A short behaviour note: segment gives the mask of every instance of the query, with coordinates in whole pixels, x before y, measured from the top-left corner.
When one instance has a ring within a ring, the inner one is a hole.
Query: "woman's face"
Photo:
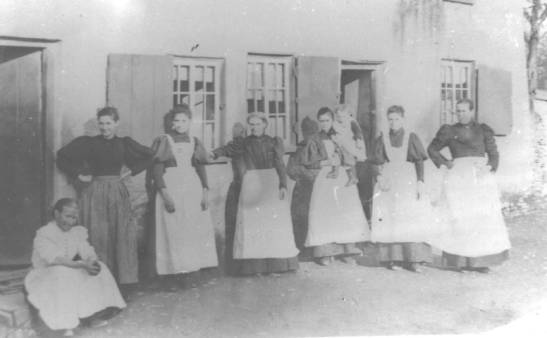
[[[112,118],[111,116],[107,115],[103,115],[98,118],[98,125],[101,135],[105,138],[109,139],[115,136],[116,131],[119,123]]]
[[[394,131],[396,131],[402,128],[404,124],[404,119],[402,115],[398,113],[390,113],[387,118],[388,120],[389,128]]]
[[[253,117],[249,119],[248,124],[250,129],[251,135],[258,136],[262,136],[265,132],[266,125],[264,121],[261,118],[257,117]]]
[[[64,231],[67,231],[77,224],[78,220],[79,210],[76,206],[72,206],[64,206],[62,210],[60,211],[55,210],[54,214],[57,225]]]
[[[190,128],[191,123],[191,119],[185,114],[183,113],[179,113],[174,116],[172,124],[172,129],[176,132],[180,134],[187,133]]]
[[[322,130],[326,132],[327,132],[332,128],[333,122],[332,116],[330,114],[326,113],[327,114],[322,114],[322,115],[318,117],[319,124]]]

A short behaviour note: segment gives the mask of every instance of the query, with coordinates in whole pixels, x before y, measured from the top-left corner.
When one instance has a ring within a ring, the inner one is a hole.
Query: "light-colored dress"
[[[156,198],[156,267],[159,275],[191,272],[207,267],[213,267],[218,265],[213,224],[209,210],[202,210],[201,203],[202,186],[195,169],[192,165],[192,158],[195,147],[194,138],[190,136],[190,142],[183,142],[175,143],[171,135],[166,135],[177,165],[173,167],[167,167],[163,176],[167,190],[175,204],[175,213],[168,213],[165,208],[163,198],[157,193]]]
[[[81,226],[76,226],[67,231],[62,230],[52,221],[38,230],[34,242],[32,257],[33,268],[25,278],[25,286],[28,293],[28,300],[38,311],[45,324],[53,330],[72,329],[79,325],[79,319],[87,317],[108,307],[124,308],[126,305],[121,295],[114,279],[107,266],[100,261],[101,270],[98,275],[92,276],[82,269],[76,269],[60,265],[53,265],[54,261],[60,257],[72,259],[78,254],[82,260],[97,258],[95,251],[88,243],[88,234],[87,229]]]
[[[428,196],[424,194],[418,200],[417,195],[417,184],[415,164],[407,160],[409,143],[411,133],[406,132],[403,138],[403,143],[401,147],[393,147],[389,139],[383,139],[385,151],[389,161],[384,163],[382,175],[389,184],[388,191],[381,191],[379,182],[376,184],[373,204],[371,242],[388,243],[422,242],[429,243],[431,238],[438,232],[432,207]]]
[[[318,246],[331,243],[336,243],[341,244],[363,242],[369,240],[369,229],[359,197],[356,185],[346,186],[348,179],[346,171],[340,171],[336,179],[326,178],[332,168],[331,166],[324,166],[315,179],[310,203],[308,231],[305,243],[306,247]],[[329,157],[332,157],[335,151],[335,144],[329,139],[323,139],[323,143]]]

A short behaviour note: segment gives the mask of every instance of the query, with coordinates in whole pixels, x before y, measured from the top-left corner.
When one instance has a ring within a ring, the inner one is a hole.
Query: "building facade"
[[[527,98],[522,13],[524,1],[502,0],[296,0],[185,0],[121,0],[115,1],[51,0],[41,1],[2,1],[0,16],[0,73],[3,151],[10,164],[2,167],[5,186],[2,226],[8,230],[0,239],[11,250],[2,250],[0,259],[18,262],[28,259],[29,240],[38,226],[47,219],[47,207],[55,198],[75,194],[69,183],[54,167],[54,152],[78,135],[95,133],[94,117],[98,107],[114,104],[121,112],[121,135],[129,135],[146,145],[163,132],[162,117],[175,103],[188,103],[194,111],[193,131],[210,149],[230,141],[232,124],[244,121],[248,112],[263,111],[270,117],[269,133],[283,138],[288,151],[299,141],[298,123],[305,116],[314,116],[319,108],[345,102],[356,108],[356,117],[369,138],[386,128],[385,113],[388,106],[398,104],[405,107],[407,127],[416,131],[427,144],[442,124],[454,122],[454,105],[457,98],[468,97],[477,101],[477,119],[492,126],[497,135],[502,159],[498,176],[503,191],[520,191],[531,182],[532,151]],[[220,233],[223,226],[223,200],[231,175],[229,164],[208,165],[213,203],[212,211]],[[141,176],[132,181],[135,206],[145,202]],[[430,163],[427,170],[434,177],[435,171]]]

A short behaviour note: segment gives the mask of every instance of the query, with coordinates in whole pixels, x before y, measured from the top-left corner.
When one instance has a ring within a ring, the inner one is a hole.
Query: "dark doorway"
[[[44,126],[42,57],[42,48],[0,46],[0,214],[0,267],[29,264],[34,232],[44,223],[45,177],[44,145],[45,139]]]
[[[344,103],[350,105],[356,113],[355,119],[357,120],[362,130],[367,150],[367,157],[371,156],[372,149],[376,133],[375,98],[374,70],[368,69],[359,65],[354,65],[349,69],[344,69],[344,63],[341,70],[340,91],[340,103]],[[357,173],[359,180],[358,188],[360,197],[367,219],[371,218],[372,199],[375,180],[375,167],[368,161],[357,163]]]

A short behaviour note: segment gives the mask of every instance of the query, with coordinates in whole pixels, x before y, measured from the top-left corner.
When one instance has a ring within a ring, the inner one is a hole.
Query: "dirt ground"
[[[77,333],[84,337],[221,337],[264,337],[419,334],[448,334],[485,332],[509,323],[527,314],[533,313],[547,298],[547,210],[538,210],[525,215],[506,218],[513,244],[510,260],[487,275],[476,273],[461,273],[428,268],[421,274],[370,267],[353,266],[338,262],[325,268],[311,263],[302,263],[300,272],[259,277],[237,278],[218,276],[180,280],[170,279],[145,284],[130,293],[127,309],[111,320],[109,326],[95,329],[83,329]]]

